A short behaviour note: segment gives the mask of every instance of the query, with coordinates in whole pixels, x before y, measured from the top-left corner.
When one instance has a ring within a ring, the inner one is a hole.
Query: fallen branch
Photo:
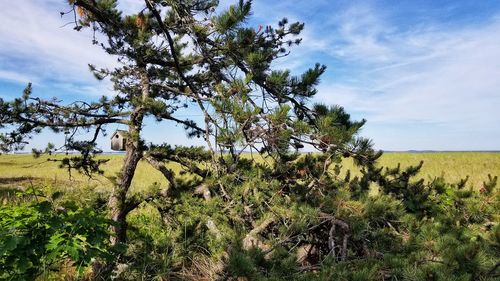
[[[170,169],[167,168],[164,164],[153,157],[152,156],[148,156],[144,159],[146,159],[150,165],[162,173],[163,175],[169,183],[171,188],[177,188],[177,185],[175,180],[175,176],[174,172]]]
[[[207,201],[211,199],[211,193],[207,186],[205,184],[201,184],[194,190],[194,194],[197,195],[202,195],[205,200]]]
[[[243,247],[246,251],[247,250],[253,247],[256,247],[264,251],[268,250],[270,247],[260,240],[257,236],[262,232],[271,224],[275,222],[275,217],[271,217],[264,220],[264,221],[254,228],[247,234],[243,240]]]
[[[170,189],[168,188],[164,188],[156,193],[145,198],[140,199],[138,198],[132,198],[128,199],[125,210],[125,214],[129,213],[138,207],[143,203],[147,203],[155,200],[160,198],[164,198],[168,197],[168,194]]]
[[[493,268],[489,270],[486,274],[486,276],[493,276],[493,274],[500,266],[500,262],[498,262],[494,265],[496,266],[491,267]]]
[[[210,219],[205,224],[211,234],[212,234],[218,239],[219,239],[223,236],[222,235],[220,231],[217,227],[215,223]]]
[[[336,226],[337,226],[341,227],[344,232],[341,249],[340,255],[340,259],[341,261],[345,261],[347,257],[347,245],[349,237],[349,225],[345,222],[341,220],[337,219],[331,219],[332,225],[329,231],[329,235],[328,244],[330,251],[332,257],[336,258],[335,247]]]

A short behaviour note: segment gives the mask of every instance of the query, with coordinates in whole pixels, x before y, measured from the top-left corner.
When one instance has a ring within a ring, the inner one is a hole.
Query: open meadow
[[[47,280],[292,281],[364,280],[371,281],[500,281],[500,159],[499,132],[500,1],[416,1],[361,1],[165,0],[63,0],[59,1],[0,1],[0,254],[0,280]]]
[[[26,187],[32,184],[52,186],[66,190],[74,188],[90,187],[98,190],[111,188],[111,183],[107,177],[113,177],[119,170],[122,164],[122,155],[103,155],[99,157],[110,160],[102,166],[104,175],[96,175],[92,180],[74,170],[70,176],[67,170],[59,168],[59,162],[47,161],[48,158],[59,158],[63,156],[43,156],[36,159],[31,155],[0,155],[0,189]],[[417,165],[422,159],[424,163],[419,176],[427,181],[442,175],[450,182],[456,182],[469,175],[468,185],[479,189],[490,173],[492,176],[500,175],[500,152],[430,152],[422,153],[400,152],[390,152],[383,155],[379,160],[379,166],[388,167],[395,167],[400,163],[402,168],[411,165]],[[141,160],[132,184],[131,192],[135,193],[148,190],[153,184],[162,186],[167,183],[161,173],[151,167],[148,163]],[[343,171],[350,169],[353,175],[360,174],[349,158],[343,162]],[[179,172],[180,166],[173,166],[174,171]]]

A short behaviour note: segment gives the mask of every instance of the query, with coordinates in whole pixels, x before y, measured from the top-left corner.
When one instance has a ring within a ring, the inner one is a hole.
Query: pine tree
[[[169,186],[155,196],[165,196],[177,186],[176,175],[163,161],[178,162],[190,172],[203,178],[234,171],[240,163],[242,152],[250,149],[266,155],[279,170],[294,158],[292,152],[308,145],[325,153],[324,172],[330,166],[332,157],[351,155],[360,161],[369,162],[379,157],[369,149],[370,143],[364,140],[354,141],[356,133],[365,122],[352,122],[342,107],[310,106],[310,100],[317,92],[315,87],[327,67],[318,64],[297,77],[286,70],[271,70],[272,62],[287,55],[291,47],[301,43],[299,36],[304,27],[304,23],[291,23],[285,18],[275,27],[270,26],[255,28],[246,26],[245,22],[251,14],[251,2],[242,0],[217,15],[214,11],[219,2],[213,0],[181,1],[145,0],[142,9],[127,16],[119,10],[117,0],[68,0],[76,19],[74,30],[89,28],[101,35],[94,38],[93,43],[101,46],[109,55],[117,58],[119,65],[113,69],[105,69],[90,65],[90,69],[97,79],[109,78],[113,83],[116,94],[113,98],[103,97],[95,102],[76,102],[66,105],[56,99],[48,100],[32,97],[30,84],[26,89],[22,97],[9,102],[0,100],[0,121],[15,130],[1,136],[3,150],[20,149],[29,138],[47,128],[66,134],[65,148],[80,151],[80,156],[63,159],[61,164],[70,169],[77,169],[89,175],[100,171],[99,165],[103,162],[93,157],[100,152],[96,145],[97,136],[111,124],[121,124],[128,127],[125,158],[108,203],[111,217],[114,222],[112,243],[126,242],[126,215],[142,202],[127,195],[139,161],[144,159],[161,172],[169,182]],[[183,125],[189,136],[203,137],[209,150],[206,156],[198,150],[172,149],[165,139],[165,145],[155,146],[146,144],[141,134],[146,117],[154,117],[158,121]],[[192,120],[176,118],[176,111],[187,107],[198,110],[204,117],[204,124],[199,124]],[[73,137],[78,130],[93,130],[93,139],[78,142]],[[199,157],[210,160],[210,167],[203,171],[196,163]],[[227,151],[230,156],[218,155],[215,151]],[[198,182],[189,187],[193,191],[200,187]]]
[[[100,34],[93,41],[121,63],[115,69],[90,68],[97,79],[111,78],[117,95],[96,101],[65,104],[56,99],[44,100],[33,96],[30,84],[21,97],[12,101],[0,100],[0,125],[13,130],[0,136],[2,150],[21,149],[31,137],[47,128],[66,135],[65,149],[77,150],[81,154],[61,159],[61,166],[91,175],[99,172],[104,160],[94,157],[101,152],[95,142],[111,123],[127,126],[126,154],[108,201],[109,216],[113,221],[111,242],[116,245],[127,242],[127,215],[132,224],[136,218],[129,213],[143,205],[157,209],[160,218],[146,217],[147,224],[128,232],[137,253],[128,253],[129,271],[116,278],[128,279],[235,280],[391,280],[494,280],[499,277],[500,229],[498,222],[500,203],[496,177],[490,176],[478,193],[467,186],[467,178],[453,185],[439,177],[429,182],[415,179],[423,163],[403,169],[379,167],[376,162],[382,152],[375,151],[370,140],[357,136],[365,121],[354,122],[342,107],[310,103],[325,67],[319,63],[299,76],[271,67],[274,61],[288,54],[291,47],[301,43],[299,36],[305,25],[281,20],[276,27],[249,27],[245,24],[251,13],[251,1],[241,1],[220,13],[216,13],[217,1],[201,0],[172,1],[164,0],[145,0],[142,8],[134,14],[124,15],[114,0],[70,0],[76,31],[89,28]],[[207,147],[171,147],[167,138],[163,144],[147,144],[142,135],[145,119],[152,117],[161,122],[183,125],[189,137],[202,137]],[[157,192],[133,196],[128,193],[139,160],[144,160],[164,175],[168,185]],[[17,268],[24,265],[16,262],[19,252],[32,248],[21,242],[10,230],[18,210],[33,212],[24,207],[2,210],[6,215],[0,226],[7,239],[0,241],[0,261],[14,258],[8,267]],[[178,117],[180,110],[187,107],[205,116],[202,123]],[[352,158],[362,174],[353,177],[349,171],[342,175],[343,158]],[[168,163],[176,163],[193,176],[186,180],[171,169]],[[93,132],[91,140],[81,141],[73,137],[81,130]],[[242,156],[247,150],[261,155],[260,162]],[[24,228],[36,230],[29,220],[16,222]],[[145,270],[143,264],[163,265],[167,268]],[[316,149],[317,153],[298,154],[305,146]],[[49,145],[45,151],[35,151],[36,155],[53,152],[54,147]],[[167,250],[152,243],[156,238],[168,246]],[[373,187],[378,188],[378,194],[369,194]],[[40,261],[40,257],[34,254],[30,259]],[[8,272],[0,277],[13,278]],[[67,225],[55,214],[61,225]],[[133,271],[140,266],[140,275]]]

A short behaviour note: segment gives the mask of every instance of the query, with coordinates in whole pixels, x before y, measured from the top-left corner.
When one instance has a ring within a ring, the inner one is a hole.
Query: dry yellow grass
[[[70,176],[66,169],[59,168],[59,162],[47,161],[47,158],[61,158],[64,156],[43,156],[37,159],[34,158],[30,155],[0,155],[0,186],[23,186],[30,183],[30,181],[38,183],[49,184],[54,186],[70,188],[75,187],[89,186],[97,188],[111,188],[112,184],[107,177],[114,177],[121,167],[123,155],[105,155],[99,157],[110,160],[102,166],[105,175],[97,175],[90,179],[74,170]],[[150,167],[148,163],[141,161],[138,166],[132,185],[131,190],[133,193],[146,190],[152,185],[156,183],[162,185],[166,185],[166,181],[163,177],[160,172]],[[177,171],[181,168],[177,166],[172,166],[173,169]]]
[[[468,185],[472,185],[475,188],[481,188],[483,181],[488,179],[488,174],[500,176],[500,152],[438,152],[420,153],[399,152],[395,153],[385,153],[379,160],[379,166],[388,167],[395,167],[400,163],[402,168],[412,165],[418,165],[422,159],[424,163],[418,178],[423,178],[428,181],[436,177],[443,175],[448,182],[457,182],[469,175]],[[352,161],[345,161],[344,167],[349,168],[353,167]]]
[[[0,186],[25,186],[31,182],[44,183],[69,189],[85,186],[106,189],[112,187],[107,177],[114,176],[120,169],[122,162],[123,155],[103,155],[102,158],[111,159],[101,167],[105,171],[104,176],[96,176],[93,180],[75,172],[69,177],[67,170],[59,168],[57,162],[47,162],[47,156],[35,159],[30,155],[0,155]],[[419,177],[429,180],[442,174],[449,182],[456,182],[467,175],[471,176],[468,183],[476,188],[481,186],[482,182],[486,179],[488,174],[500,175],[500,153],[466,152],[444,152],[440,153],[386,153],[380,158],[379,165],[393,167],[400,163],[404,167],[418,164],[421,159],[425,162]],[[166,185],[166,181],[161,174],[146,163],[141,161],[137,170],[131,189],[133,193],[144,191],[154,184]],[[343,164],[345,168],[350,169],[356,172],[351,160],[347,160]],[[171,166],[176,171],[180,171],[180,166]]]

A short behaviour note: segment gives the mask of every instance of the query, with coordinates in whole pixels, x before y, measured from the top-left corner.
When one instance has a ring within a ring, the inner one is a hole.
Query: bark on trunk
[[[140,105],[130,114],[129,128],[126,143],[126,152],[123,165],[121,169],[115,186],[114,187],[108,203],[110,211],[110,217],[113,222],[111,229],[112,234],[110,240],[112,245],[126,242],[126,234],[127,228],[126,217],[130,209],[127,207],[127,195],[139,161],[143,156],[143,149],[141,143],[140,136],[144,115],[144,106]],[[143,104],[149,96],[149,81],[145,67],[141,67],[140,71],[142,98]]]
[[[112,245],[126,242],[126,234],[127,226],[126,222],[127,208],[126,204],[127,194],[131,184],[138,163],[141,158],[142,151],[131,143],[133,141],[127,141],[127,150],[124,161],[124,164],[121,170],[117,183],[114,188],[109,201],[110,217],[113,222],[111,229],[112,235],[110,239]]]

